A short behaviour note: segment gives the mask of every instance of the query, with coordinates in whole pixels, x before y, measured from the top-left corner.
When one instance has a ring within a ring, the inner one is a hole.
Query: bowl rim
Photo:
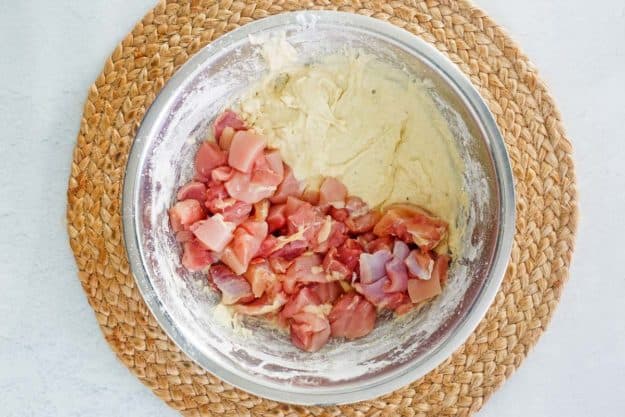
[[[407,385],[427,374],[455,352],[468,338],[483,318],[493,301],[505,274],[512,247],[516,217],[513,175],[504,141],[493,116],[484,100],[463,72],[436,48],[408,31],[381,20],[351,13],[330,11],[297,11],[279,14],[254,21],[223,35],[200,50],[178,69],[162,89],[146,112],[131,147],[127,161],[122,194],[122,221],[123,235],[131,272],[148,307],[161,327],[180,349],[204,369],[230,384],[253,394],[273,400],[304,405],[331,405],[349,403],[375,398]],[[204,355],[185,339],[158,298],[144,265],[143,249],[140,244],[136,208],[140,197],[138,169],[145,156],[145,142],[156,133],[155,128],[163,110],[168,108],[180,86],[193,79],[202,68],[203,62],[231,42],[237,42],[256,32],[296,25],[301,27],[316,23],[325,24],[343,24],[353,29],[370,31],[420,58],[424,63],[437,71],[459,98],[477,124],[482,134],[489,142],[489,149],[497,177],[499,192],[499,231],[496,241],[489,273],[471,308],[442,345],[425,355],[418,364],[407,364],[399,370],[354,387],[339,388],[333,387],[324,392],[312,392],[305,388],[276,384],[272,386],[254,381],[248,373],[227,369]]]

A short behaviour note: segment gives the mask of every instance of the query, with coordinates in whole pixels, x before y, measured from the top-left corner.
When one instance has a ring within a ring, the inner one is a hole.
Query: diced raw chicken
[[[222,294],[221,302],[226,305],[231,305],[240,302],[246,302],[250,301],[254,298],[249,283],[242,277],[233,273],[229,268],[223,265],[217,264],[210,267],[209,272],[212,283],[219,289]]]
[[[285,203],[285,216],[289,217],[295,213],[301,208],[303,207],[312,209],[313,207],[311,204],[299,198],[292,196],[288,196]]]
[[[328,212],[333,218],[334,219],[341,222],[345,222],[349,217],[349,213],[347,209],[343,208],[341,209],[337,209],[331,206]]]
[[[422,250],[427,251],[436,247],[447,234],[447,223],[430,215],[423,210],[411,205],[405,204],[395,204],[388,207],[384,214],[373,230],[376,235],[381,236],[385,236],[394,235],[407,242],[411,242],[417,244]]]
[[[270,256],[272,258],[281,258],[286,260],[291,261],[295,259],[306,252],[308,248],[308,244],[305,240],[297,239],[299,240],[294,240],[287,243],[280,248],[273,251]],[[286,238],[283,237],[277,239],[279,245],[281,240]]]
[[[373,230],[374,227],[379,220],[380,216],[377,212],[372,211],[364,215],[357,217],[350,217],[345,220],[345,223],[349,229],[353,233],[364,233]]]
[[[333,337],[345,337],[348,339],[354,339],[362,337],[368,334],[373,330],[376,320],[376,308],[362,296],[351,291],[350,293],[344,294],[334,306],[328,316],[331,328],[331,333]]]
[[[181,263],[184,267],[193,272],[202,270],[203,269],[218,261],[219,258],[217,254],[209,250],[198,241],[195,239],[187,241],[183,243],[183,255]]]
[[[354,217],[354,218],[363,216],[370,212],[369,206],[359,197],[353,196],[349,196],[346,200],[345,208],[347,211],[350,217]]]
[[[361,246],[356,240],[352,239],[347,239],[342,245],[337,248],[337,260],[347,267],[351,272],[359,272],[359,263],[360,255],[363,251]]]
[[[410,250],[407,244],[397,239],[394,244],[392,256],[394,257],[388,262],[387,262],[385,267],[388,280],[383,289],[386,293],[406,291],[407,287],[408,273],[404,261],[408,255]]]
[[[403,260],[404,259],[409,255],[410,251],[410,249],[408,245],[404,242],[399,240],[395,240],[393,246],[392,253],[394,258],[399,258]]]
[[[420,279],[409,279],[407,285],[408,293],[412,302],[416,304],[431,298],[441,293],[440,281],[437,279],[422,280]]]
[[[310,187],[307,187],[303,192],[301,198],[305,201],[311,204],[316,206],[319,205],[320,194],[319,191],[314,189]]]
[[[262,259],[258,259],[251,262],[245,274],[245,277],[251,285],[252,292],[256,298],[260,297],[278,281],[277,277],[270,267],[268,261]]]
[[[237,304],[232,308],[238,313],[251,316],[258,316],[277,312],[287,302],[287,296],[284,292],[280,292],[272,297],[265,295],[258,299],[246,304]]]
[[[425,253],[420,250],[414,250],[409,253],[408,257],[404,261],[411,276],[418,278],[422,280],[429,280],[431,277],[435,262],[429,254]]]
[[[284,176],[283,180],[277,188],[275,195],[271,196],[270,201],[275,204],[281,204],[286,202],[289,196],[297,197],[301,196],[302,192],[302,186],[300,182],[296,179],[291,168],[287,164],[284,167]]]
[[[303,285],[303,284],[297,281],[295,276],[289,276],[282,273],[278,275],[281,281],[284,292],[290,295],[297,294]],[[274,264],[275,259],[271,259],[270,263],[275,271],[277,269]],[[284,266],[281,265],[280,268],[284,269]],[[287,269],[291,265],[286,265]]]
[[[209,183],[207,188],[206,195],[206,200],[205,205],[209,210],[212,214],[221,213],[223,210],[224,205],[229,205],[231,204],[224,201],[230,198],[230,197],[223,183],[214,181]]]
[[[284,168],[284,164],[281,156],[279,150],[275,149],[270,149],[272,150],[267,150],[263,153],[268,164],[270,169],[275,173],[283,180],[285,172]]]
[[[447,282],[448,276],[448,271],[450,259],[448,255],[438,255],[433,269],[432,278],[430,279],[438,280],[443,286]]]
[[[319,229],[317,233],[316,245],[314,247],[314,251],[320,253],[327,252],[329,249],[338,247],[346,241],[348,237],[347,235],[348,231],[344,223],[334,220],[329,216],[327,216]]]
[[[320,186],[319,195],[319,205],[324,206],[329,205],[334,207],[340,209],[345,207],[345,200],[347,196],[347,189],[344,184],[335,178],[330,177],[326,177]]]
[[[275,186],[252,182],[250,174],[237,172],[225,183],[225,187],[230,196],[238,200],[248,203],[253,204],[272,196],[276,188]]]
[[[222,302],[242,314],[275,317],[281,325],[290,327],[292,343],[299,348],[311,352],[319,350],[331,335],[351,339],[365,336],[375,327],[376,309],[392,309],[398,315],[407,313],[418,303],[436,296],[447,279],[450,257],[429,252],[446,237],[447,224],[419,208],[405,204],[389,205],[383,216],[377,211],[372,211],[362,199],[348,195],[345,186],[335,178],[325,178],[319,190],[309,188],[304,193],[291,168],[283,162],[278,150],[266,150],[264,137],[245,129],[244,123],[232,111],[227,111],[214,122],[215,136],[219,144],[207,142],[201,144],[196,157],[196,179],[177,190],[178,201],[169,211],[172,228],[183,247],[182,264],[190,271],[209,270],[209,280],[222,292]],[[420,249],[410,251],[409,244],[416,244]],[[208,219],[204,205],[212,215]]]
[[[294,277],[297,281],[306,283],[311,282],[326,282],[330,281],[323,270],[321,257],[316,254],[307,253],[297,257],[287,271],[287,276]]]
[[[285,212],[286,204],[279,204],[277,205],[272,205],[269,209],[268,215],[266,220],[269,226],[269,233],[282,229],[286,224],[286,217]]]
[[[254,163],[254,162],[263,151],[266,145],[265,138],[253,132],[240,130],[236,132],[232,140],[228,156],[228,165],[244,173],[251,173]]]
[[[231,222],[235,224],[240,224],[246,220],[250,214],[252,210],[252,205],[244,202],[233,199],[226,199],[223,206],[220,211],[225,221]]]
[[[199,241],[212,251],[219,252],[223,251],[226,246],[233,238],[233,232],[235,228],[235,224],[225,221],[219,213],[205,220],[198,221],[191,226],[191,230]]]
[[[183,230],[188,230],[191,225],[202,219],[206,216],[204,211],[198,201],[193,199],[176,202],[173,207],[169,209],[169,217],[172,228],[175,233]]]
[[[196,200],[203,204],[205,200],[206,192],[206,187],[204,183],[197,181],[192,181],[180,187],[177,193],[177,200],[180,201],[191,199]]]
[[[200,146],[195,157],[195,167],[196,177],[201,180],[206,181],[211,178],[212,170],[226,164],[227,158],[226,153],[214,142],[205,141]]]
[[[377,281],[386,276],[386,271],[385,267],[386,263],[392,259],[391,253],[388,250],[384,249],[373,253],[374,254],[362,253],[360,256],[360,263],[359,261],[360,269],[360,281],[364,284],[370,284]]]
[[[227,246],[222,252],[220,257],[220,261],[228,267],[235,273],[238,275],[244,274],[246,270],[246,265],[243,264],[241,259],[237,255],[234,250],[231,246]]]
[[[273,186],[277,187],[282,181],[283,177],[283,168],[281,160],[280,162],[280,169],[281,173],[276,171],[270,166],[269,162],[266,157],[266,154],[261,153],[254,162],[254,165],[252,171],[251,181],[255,183]]]
[[[308,203],[290,197],[287,201],[285,212],[287,216],[287,230],[288,234],[294,234],[298,232],[303,232],[303,238],[309,242],[311,246],[317,243],[316,241],[317,235],[323,224],[325,219],[321,213]],[[302,203],[293,211],[289,204],[294,201],[298,201]]]
[[[176,232],[176,241],[182,243],[192,240],[194,237],[193,233],[189,230],[182,230],[178,232]]]
[[[269,200],[265,199],[258,202],[253,205],[254,210],[253,217],[254,222],[255,221],[266,221],[269,211],[270,205]]]
[[[214,168],[211,173],[211,179],[216,182],[224,182],[229,180],[234,175],[235,171],[232,167],[226,166],[219,166],[221,167]]]
[[[343,292],[341,285],[335,281],[334,282],[322,283],[314,283],[309,287],[312,292],[317,296],[319,300],[319,304],[331,304],[335,302]]]
[[[352,271],[345,265],[337,259],[338,255],[338,251],[336,248],[332,248],[326,253],[322,263],[323,269],[326,274],[331,276],[338,280],[351,280]]]
[[[386,293],[383,286],[387,285],[388,278],[384,278],[369,284],[364,284],[360,282],[353,284],[356,291],[363,295],[366,299],[379,308],[385,308],[394,309],[405,302],[406,294],[402,292]]]
[[[254,162],[254,167],[252,170],[252,182],[259,184],[271,185],[277,187],[282,182],[284,175],[284,166],[279,154],[274,151],[268,151],[259,155]]]
[[[293,262],[293,260],[290,260],[279,257],[270,257],[269,259],[269,263],[271,267],[272,270],[277,274],[285,274],[290,266]]]
[[[235,259],[231,259],[228,254],[227,262],[222,255],[222,261],[229,265],[233,271],[240,274],[246,271],[250,262],[258,253],[263,241],[267,236],[267,224],[264,222],[257,222],[248,220],[240,225],[234,232],[234,237],[229,247],[233,252]]]
[[[413,242],[419,246],[423,250],[432,250],[443,240],[447,233],[448,225],[443,221],[435,218],[423,212],[415,216],[407,225],[407,232],[411,237]]]
[[[301,312],[291,318],[290,330],[292,343],[297,347],[308,352],[315,352],[321,349],[327,342],[331,332],[329,323],[327,318],[313,313]]]
[[[235,133],[235,131],[232,127],[226,126],[228,127],[225,127],[220,137],[216,140],[221,149],[225,151],[229,151],[233,137]]]
[[[392,251],[394,243],[394,239],[390,237],[381,237],[373,240],[366,245],[366,252],[373,253],[382,250]]]
[[[322,303],[316,291],[314,291],[309,287],[304,287],[295,294],[291,295],[280,314],[283,319],[289,319],[299,313],[304,311],[305,307],[312,305],[318,305]]]
[[[245,123],[240,119],[236,113],[230,110],[226,110],[219,115],[213,124],[213,133],[216,140],[220,139],[223,131],[226,127],[230,127],[235,131],[245,129]]]

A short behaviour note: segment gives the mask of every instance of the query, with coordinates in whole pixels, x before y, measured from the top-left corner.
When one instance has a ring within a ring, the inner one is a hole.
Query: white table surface
[[[103,338],[79,282],[65,231],[66,188],[71,158],[86,92],[115,46],[153,4],[152,0],[42,0],[18,1],[0,0],[0,157],[0,406],[0,416],[176,416],[117,360]],[[623,416],[625,407],[625,274],[622,237],[625,231],[625,104],[625,6],[622,1],[532,0],[520,1],[476,0],[478,4],[511,33],[540,70],[560,108],[575,151],[581,210],[576,256],[562,300],[550,326],[522,366],[487,403],[479,415],[483,417],[548,416]]]

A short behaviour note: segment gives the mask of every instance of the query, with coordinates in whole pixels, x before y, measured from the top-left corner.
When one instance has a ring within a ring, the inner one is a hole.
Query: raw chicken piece
[[[217,214],[205,220],[201,220],[193,224],[190,229],[199,241],[208,248],[216,252],[221,252],[232,239],[235,227],[234,223],[224,221],[223,216],[219,214]]]
[[[321,349],[328,341],[331,331],[329,323],[326,317],[318,315],[313,313],[301,312],[291,318],[290,330],[292,343],[297,347],[308,352],[315,352]]]
[[[226,164],[227,156],[225,152],[214,142],[205,141],[200,146],[195,157],[195,167],[196,177],[204,182],[208,181],[211,177],[212,170]]]
[[[316,254],[307,253],[297,257],[287,271],[287,276],[294,278],[298,281],[306,283],[315,282],[328,282],[329,280],[323,270],[321,257]]]
[[[213,133],[216,140],[220,139],[223,131],[226,127],[230,127],[235,131],[245,129],[245,123],[240,119],[236,113],[230,110],[226,110],[221,114],[219,115],[213,124]]]
[[[180,187],[177,193],[177,200],[181,201],[189,199],[193,199],[203,204],[205,200],[206,191],[206,187],[204,183],[197,181],[192,181]]]
[[[354,292],[344,294],[334,306],[328,316],[331,328],[331,333],[333,337],[345,337],[348,339],[354,339],[365,336],[373,330],[376,320],[376,308],[362,296]]]
[[[228,159],[228,165],[244,173],[251,173],[255,161],[262,153],[266,144],[265,138],[253,132],[240,130],[235,133],[229,150]]]
[[[267,159],[267,154],[261,153],[254,162],[251,180],[254,183],[263,184],[277,187],[283,181],[283,165],[281,160],[276,161],[280,163],[278,164],[273,160],[271,162]],[[269,155],[273,159],[275,159],[273,152]]]
[[[282,229],[286,224],[286,217],[285,212],[286,204],[279,204],[277,205],[272,205],[269,209],[267,218],[267,222],[269,226],[269,233]]]
[[[247,173],[236,172],[225,184],[225,187],[230,196],[238,200],[248,203],[253,204],[267,198],[271,197],[276,189],[276,187],[271,185],[252,182],[251,175]]]
[[[382,249],[372,254],[364,253],[360,254],[360,281],[364,284],[370,284],[377,281],[386,276],[386,268],[385,270],[386,263],[392,259],[391,253],[387,249]]]
[[[287,165],[285,165],[284,170],[284,179],[277,188],[276,192],[270,199],[271,203],[277,204],[286,203],[288,196],[298,197],[302,195],[302,186],[300,182],[296,179],[291,168]]]
[[[418,278],[422,280],[429,280],[431,277],[435,262],[429,254],[425,253],[420,250],[414,250],[409,253],[404,262],[411,276]]]
[[[320,187],[319,194],[319,205],[324,206],[329,205],[338,209],[345,208],[345,200],[347,196],[347,188],[337,179],[330,177],[326,177]]]
[[[322,283],[315,283],[309,286],[310,290],[318,297],[320,304],[330,304],[334,303],[343,292],[341,285],[335,281],[334,282]]]
[[[209,250],[196,239],[192,239],[183,243],[183,255],[181,263],[184,267],[193,272],[202,270],[203,269],[218,261],[219,257],[216,253]]]
[[[227,267],[223,265],[217,264],[211,266],[209,272],[212,283],[219,289],[222,294],[221,302],[226,305],[231,305],[240,302],[246,302],[251,301],[254,297],[249,284],[243,277],[236,275]]]
[[[447,282],[449,265],[450,260],[449,256],[445,255],[438,255],[437,259],[436,259],[432,274],[432,279],[438,280],[443,286]]]
[[[221,167],[214,168],[211,173],[211,179],[215,182],[224,182],[229,180],[234,175],[235,171],[232,167],[228,166],[219,166]]]
[[[351,280],[351,276],[353,271],[351,270],[337,259],[338,255],[338,251],[336,248],[332,248],[326,253],[322,263],[323,269],[326,274],[331,276],[337,280]]]
[[[198,201],[193,199],[176,202],[173,207],[168,212],[171,225],[174,232],[178,232],[184,230],[188,230],[191,225],[205,217],[204,211]]]
[[[407,285],[408,293],[413,304],[415,304],[426,300],[440,294],[441,290],[440,281],[437,279],[422,280],[420,279],[409,279]]]
[[[322,303],[316,291],[314,291],[309,287],[305,287],[290,297],[280,314],[283,319],[289,319],[298,313],[303,312],[306,306],[313,305],[318,305]]]
[[[363,251],[362,247],[356,240],[352,239],[347,239],[337,250],[337,260],[347,267],[351,272],[359,272],[359,263],[360,255]]]
[[[226,255],[226,250],[222,256],[222,261],[230,267],[235,273],[240,274],[244,273],[247,269],[252,259],[256,256],[260,249],[262,243],[267,236],[267,224],[264,222],[259,222],[248,220],[240,225],[234,232],[234,236],[232,241],[228,247],[230,250]]]
[[[366,299],[380,309],[385,308],[394,309],[405,302],[407,295],[403,292],[385,293],[384,288],[388,282],[388,278],[384,278],[369,284],[364,284],[360,282],[353,284],[356,291],[363,295]]]
[[[267,219],[269,211],[270,204],[268,200],[265,199],[258,202],[253,205],[254,210],[253,219],[255,221],[264,221]]]
[[[405,204],[395,204],[388,207],[384,214],[373,230],[376,235],[381,236],[387,236],[391,235],[396,236],[405,241],[410,243],[414,243],[419,246],[422,250],[427,251],[436,247],[446,235],[448,226],[445,222],[430,215],[423,210],[411,205]]]
[[[233,307],[235,311],[241,314],[252,316],[258,316],[277,312],[287,302],[287,294],[280,292],[273,297],[266,295],[247,304],[237,304]]]
[[[278,280],[276,275],[270,267],[268,261],[261,259],[255,259],[250,264],[245,274],[245,277],[251,285],[252,292],[256,298],[260,298],[265,292],[267,290],[273,287]]]
[[[408,271],[404,262],[409,253],[410,250],[407,244],[396,239],[393,249],[393,257],[390,261],[386,263],[386,274],[388,278],[388,282],[384,285],[383,290],[387,293],[398,292],[403,292],[407,290]]]

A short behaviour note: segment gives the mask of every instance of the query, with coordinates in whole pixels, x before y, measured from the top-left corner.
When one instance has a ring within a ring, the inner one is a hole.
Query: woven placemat
[[[323,1],[270,1],[195,1],[160,2],[117,47],[89,92],[74,153],[68,192],[68,230],[81,282],[108,343],[123,363],[158,396],[186,416],[399,416],[472,415],[518,366],[546,327],[557,303],[567,275],[573,248],[577,216],[575,182],[570,143],[566,139],[556,107],[532,65],[500,27],[478,9],[464,1]],[[339,407],[297,407],[262,399],[223,383],[188,359],[162,331],[143,301],[130,272],[122,238],[120,206],[120,193],[129,146],[146,110],[170,76],[196,51],[226,32],[266,15],[307,8],[350,11],[386,20],[417,35],[436,46],[465,72],[487,101],[506,140],[516,182],[517,213],[516,234],[509,267],[504,282],[484,320],[466,342],[453,356],[418,382],[378,399]]]

